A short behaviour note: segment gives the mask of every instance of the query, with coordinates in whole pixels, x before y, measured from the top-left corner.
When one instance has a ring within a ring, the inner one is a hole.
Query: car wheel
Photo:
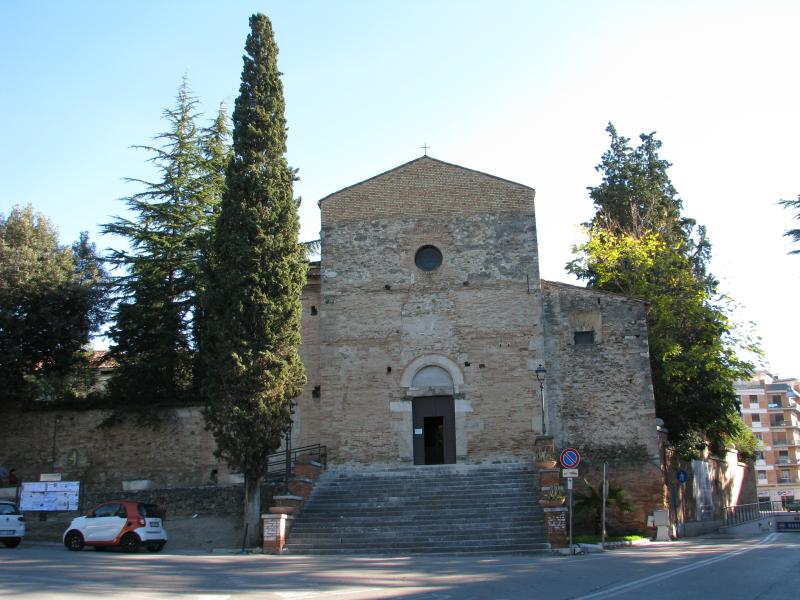
[[[160,552],[163,548],[164,547],[164,543],[158,543],[154,544],[148,544],[147,546],[147,550],[152,553],[156,553]]]
[[[120,540],[120,546],[125,552],[132,553],[136,552],[140,546],[140,541],[137,535],[129,532],[122,536]]]
[[[73,551],[78,551],[82,550],[85,544],[84,539],[81,533],[77,531],[70,531],[66,536],[64,540],[64,544],[68,550]]]
[[[21,538],[11,538],[3,540],[3,541],[6,547],[10,548],[14,548],[18,546],[21,542]]]

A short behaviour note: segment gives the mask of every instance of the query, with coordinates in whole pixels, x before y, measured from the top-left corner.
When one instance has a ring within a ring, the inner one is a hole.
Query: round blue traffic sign
[[[573,468],[578,466],[580,462],[581,458],[579,452],[572,448],[565,448],[561,453],[560,458],[560,462],[563,468]]]

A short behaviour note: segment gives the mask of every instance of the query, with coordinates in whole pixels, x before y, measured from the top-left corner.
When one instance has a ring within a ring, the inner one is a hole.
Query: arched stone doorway
[[[412,409],[414,464],[421,465],[444,464],[452,464],[456,462],[455,438],[455,421],[454,398],[452,394],[453,383],[449,373],[439,366],[431,365],[419,370],[412,380],[412,389],[432,391],[434,393],[451,392],[443,395],[421,396],[412,398]]]
[[[401,385],[407,389],[407,397],[411,402],[412,449],[414,465],[451,464],[456,462],[456,421],[455,398],[459,388],[463,383],[463,377],[456,364],[441,355],[429,355],[417,358],[408,365],[401,379]]]

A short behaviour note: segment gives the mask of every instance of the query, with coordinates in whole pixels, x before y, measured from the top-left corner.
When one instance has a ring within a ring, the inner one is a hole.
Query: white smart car
[[[63,542],[67,549],[74,551],[82,550],[86,544],[99,549],[116,546],[128,552],[135,552],[142,546],[151,552],[159,552],[167,542],[167,534],[163,527],[163,513],[155,505],[126,500],[115,500],[98,505],[84,516],[73,519],[63,536]]]
[[[18,546],[25,535],[26,529],[24,516],[15,503],[8,501],[0,500],[0,539],[7,547],[12,548]]]

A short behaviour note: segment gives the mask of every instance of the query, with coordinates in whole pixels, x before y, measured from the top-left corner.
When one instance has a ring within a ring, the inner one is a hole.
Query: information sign
[[[579,472],[577,468],[564,468],[566,469],[562,469],[562,477],[570,479],[572,478],[576,478],[579,476]]]
[[[60,481],[56,482],[22,482],[20,497],[20,510],[25,511],[54,512],[59,511],[77,511],[79,498],[80,482],[74,481]]]

